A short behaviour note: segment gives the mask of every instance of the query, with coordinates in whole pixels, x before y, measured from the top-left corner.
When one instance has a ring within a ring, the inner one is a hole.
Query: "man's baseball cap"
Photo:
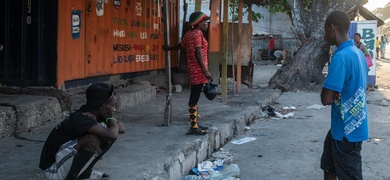
[[[86,94],[87,102],[84,109],[91,110],[95,109],[107,102],[114,94],[114,87],[112,84],[104,83],[97,83],[90,85],[86,90]]]
[[[208,21],[206,20],[210,20],[210,16],[209,18],[205,13],[201,12],[193,12],[190,16],[189,20],[190,26],[194,26],[205,20]]]

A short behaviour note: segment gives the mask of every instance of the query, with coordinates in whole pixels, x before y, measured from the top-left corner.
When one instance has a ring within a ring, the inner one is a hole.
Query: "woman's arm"
[[[202,47],[196,47],[195,54],[196,58],[202,69],[207,79],[211,79],[211,77],[212,79],[211,74],[207,69],[204,63],[202,55]]]
[[[172,47],[168,45],[164,45],[163,48],[165,51],[175,50],[179,50],[183,48],[184,47],[180,44],[182,43],[178,43],[178,44]]]

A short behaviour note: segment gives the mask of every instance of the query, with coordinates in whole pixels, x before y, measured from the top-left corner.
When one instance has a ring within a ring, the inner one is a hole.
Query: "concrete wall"
[[[4,137],[8,137],[15,133],[17,134],[23,132],[32,132],[35,128],[58,121],[60,118],[61,120],[62,113],[60,105],[57,99],[53,97],[38,96],[24,95],[23,96],[17,95],[1,95],[0,102],[1,106],[0,107],[0,139]]]

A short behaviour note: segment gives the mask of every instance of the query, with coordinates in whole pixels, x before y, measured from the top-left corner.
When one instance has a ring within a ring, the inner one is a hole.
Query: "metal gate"
[[[57,36],[57,18],[58,6],[57,0],[2,0],[0,3],[0,58],[0,83],[7,85],[18,86],[51,86],[55,84],[56,79],[55,75],[57,54],[56,44]]]

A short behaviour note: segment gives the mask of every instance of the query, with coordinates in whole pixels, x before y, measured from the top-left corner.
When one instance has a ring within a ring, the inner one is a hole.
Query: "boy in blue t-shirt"
[[[366,103],[366,90],[368,74],[368,67],[363,52],[355,47],[352,41],[348,37],[348,31],[350,23],[350,17],[343,11],[333,11],[327,18],[325,24],[325,37],[330,45],[336,45],[337,47],[328,70],[328,75],[325,81],[321,94],[321,101],[323,105],[332,105],[331,116],[331,128],[324,142],[324,150],[321,159],[321,167],[324,171],[324,179],[362,179],[361,152],[362,141],[368,140],[368,117]]]

